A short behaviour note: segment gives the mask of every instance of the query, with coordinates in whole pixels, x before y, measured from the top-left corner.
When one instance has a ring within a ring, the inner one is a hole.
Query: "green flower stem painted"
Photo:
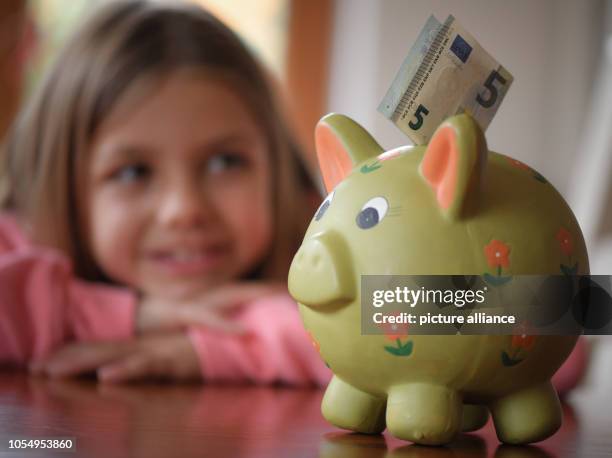
[[[503,365],[507,367],[511,367],[516,365],[523,361],[522,359],[518,359],[510,357],[507,352],[503,351],[501,356],[502,362]]]
[[[397,347],[387,346],[384,347],[385,351],[395,356],[404,356],[406,357],[411,355],[413,350],[413,342],[411,341],[406,342],[406,344],[402,344],[400,339],[398,337],[396,340]]]

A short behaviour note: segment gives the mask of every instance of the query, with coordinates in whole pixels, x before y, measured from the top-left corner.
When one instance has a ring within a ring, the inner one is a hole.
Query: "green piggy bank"
[[[347,116],[332,114],[323,118],[316,127],[316,147],[323,179],[329,193],[313,219],[289,272],[289,291],[299,304],[303,322],[325,362],[335,374],[323,397],[322,414],[332,425],[363,433],[381,433],[386,427],[393,436],[418,443],[434,445],[448,443],[459,431],[473,431],[485,425],[490,411],[500,441],[518,445],[542,440],[553,434],[562,424],[560,401],[549,380],[574,348],[577,336],[481,335],[414,335],[395,329],[382,336],[361,334],[360,275],[480,275],[496,282],[522,274],[588,274],[588,259],[583,236],[574,215],[560,194],[540,174],[515,159],[488,150],[482,130],[468,114],[451,117],[439,127],[428,145],[399,148],[385,152],[367,132]]]

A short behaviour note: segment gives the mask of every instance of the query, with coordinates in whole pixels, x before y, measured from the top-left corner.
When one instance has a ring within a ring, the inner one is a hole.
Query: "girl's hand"
[[[32,363],[30,369],[33,374],[44,374],[54,377],[66,377],[95,372],[101,381],[116,382],[136,380],[146,378],[159,378],[177,380],[199,379],[202,375],[198,357],[187,336],[182,329],[189,326],[204,326],[231,333],[241,333],[245,330],[238,324],[232,321],[228,314],[234,309],[257,298],[283,291],[283,286],[279,284],[249,283],[242,283],[225,286],[208,293],[201,298],[175,304],[168,301],[152,298],[144,298],[137,312],[136,323],[137,332],[144,334],[132,340],[117,342],[97,342],[75,343],[67,345],[45,360]]]
[[[118,342],[100,342],[78,343],[67,345],[45,360],[31,364],[30,369],[31,373],[59,378],[81,375],[95,371],[99,380],[107,382],[121,382],[148,379],[159,379],[179,381],[200,380],[202,376],[198,357],[186,333],[173,333],[138,338],[130,341]]]
[[[173,304],[169,300],[146,297],[142,300],[136,316],[136,330],[140,333],[145,333],[180,329],[189,326],[203,326],[217,329],[224,332],[233,333],[241,333],[243,329],[226,316],[234,309],[257,298],[282,291],[283,286],[279,284],[261,283],[238,283],[221,287],[191,300]]]
[[[124,357],[104,365],[97,370],[97,376],[100,381],[113,383],[134,381],[148,379],[180,381],[182,382],[202,380],[202,375],[199,358],[186,334],[182,332],[161,337],[153,337],[145,339],[136,351]]]

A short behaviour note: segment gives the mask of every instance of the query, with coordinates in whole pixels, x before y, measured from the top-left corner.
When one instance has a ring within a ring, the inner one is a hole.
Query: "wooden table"
[[[72,457],[247,457],[339,457],[343,458],[456,457],[595,457],[612,456],[612,396],[598,399],[587,392],[578,393],[564,406],[565,420],[562,429],[553,437],[534,446],[516,447],[499,445],[490,423],[477,434],[462,435],[449,447],[426,447],[413,445],[387,436],[368,436],[343,432],[327,424],[319,414],[322,390],[242,386],[222,387],[218,386],[149,384],[116,386],[99,384],[92,380],[48,380],[14,372],[2,372],[0,376],[0,435],[2,450],[6,450],[7,439],[14,437],[72,437],[76,439],[76,452],[57,453],[53,456]],[[5,452],[0,457],[52,456],[47,453]]]

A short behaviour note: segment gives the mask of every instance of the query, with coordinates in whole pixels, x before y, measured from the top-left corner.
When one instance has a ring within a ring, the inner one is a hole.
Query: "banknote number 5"
[[[477,96],[476,100],[482,107],[488,108],[494,105],[497,100],[498,96],[498,88],[494,84],[497,80],[502,84],[500,85],[505,85],[507,81],[504,77],[499,74],[496,70],[493,70],[488,77],[484,84],[485,88],[489,90],[489,96],[487,99],[483,98],[479,93]]]
[[[421,104],[420,103],[414,115],[416,119],[416,120],[412,121],[408,124],[410,128],[414,129],[412,130],[417,130],[421,128],[423,124],[423,117],[429,114],[429,110]]]

